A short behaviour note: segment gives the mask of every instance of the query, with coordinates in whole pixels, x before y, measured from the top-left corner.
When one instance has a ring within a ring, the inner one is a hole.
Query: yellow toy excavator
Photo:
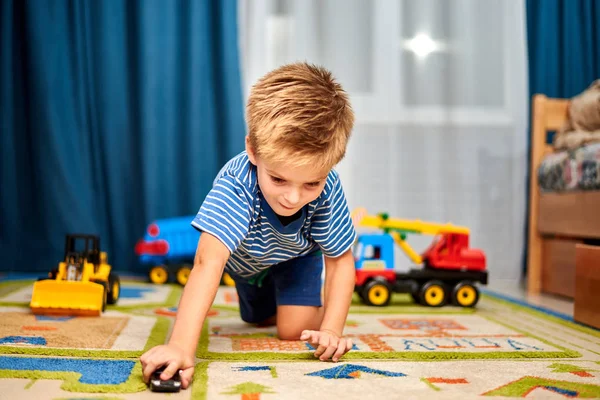
[[[99,239],[97,235],[66,235],[64,261],[60,262],[57,269],[52,270],[47,278],[41,278],[34,284],[30,307],[34,314],[82,315],[91,316],[98,316],[105,311],[107,304],[115,304],[118,300],[120,292],[120,280],[117,274],[113,273],[110,266],[107,262],[107,253],[100,251]]]

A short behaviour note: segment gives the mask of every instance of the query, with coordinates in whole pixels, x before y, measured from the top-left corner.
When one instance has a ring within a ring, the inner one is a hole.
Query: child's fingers
[[[320,338],[320,331],[306,330],[304,331],[303,331],[300,337],[301,341],[302,340],[308,341],[311,345],[315,346],[318,345]]]
[[[311,336],[311,340],[313,345],[316,346],[320,344],[324,341],[324,335],[322,335],[320,331],[313,331],[312,335]]]
[[[140,361],[143,367],[152,359],[154,354],[156,351],[157,347],[154,347],[152,348],[146,352],[140,357]]]
[[[150,362],[147,362],[142,371],[143,375],[143,379],[145,383],[148,383],[152,374],[160,365],[152,361],[148,361]]]
[[[182,371],[181,376],[182,385],[184,389],[188,388],[192,382],[194,372],[194,368],[192,367],[186,369]]]
[[[329,358],[335,351],[337,347],[337,342],[334,338],[327,335],[320,335],[319,346],[315,352],[315,356],[320,358],[322,360]]]
[[[300,340],[308,340],[311,336],[314,331],[308,330],[303,330],[300,337]]]
[[[324,353],[327,348],[329,344],[329,342],[328,337],[324,336],[321,336],[319,340],[313,343],[313,347],[317,347],[315,353],[314,351],[314,356],[318,358],[319,357]]]
[[[323,353],[320,357],[320,361],[325,361],[331,358],[334,354],[337,351],[338,347],[336,343],[330,340],[330,344]]]
[[[348,352],[353,348],[353,344],[351,339],[348,338],[346,341],[346,352]]]
[[[315,346],[319,344],[321,336],[320,332],[318,331],[313,331],[306,331],[309,332],[309,335],[307,339],[311,344],[311,345]]]
[[[346,340],[341,339],[339,343],[336,351],[332,358],[333,361],[336,362],[347,352],[347,345]]]
[[[160,379],[163,380],[167,380],[173,377],[175,374],[179,373],[180,364],[177,362],[170,362],[162,373],[161,372]]]

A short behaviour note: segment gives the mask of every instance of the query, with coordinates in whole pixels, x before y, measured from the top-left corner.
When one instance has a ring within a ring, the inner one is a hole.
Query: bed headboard
[[[542,94],[535,94],[533,98],[532,123],[532,162],[534,159],[536,163],[532,163],[532,167],[537,169],[545,153],[552,152],[552,146],[547,143],[547,132],[560,130],[567,118],[568,114],[569,99],[565,99],[549,98]],[[537,157],[535,157],[537,151]]]

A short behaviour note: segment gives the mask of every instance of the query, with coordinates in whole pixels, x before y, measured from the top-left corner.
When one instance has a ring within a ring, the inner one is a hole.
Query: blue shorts
[[[321,297],[323,262],[321,250],[271,266],[260,282],[249,283],[248,279],[240,277],[228,271],[234,281],[239,298],[240,312],[242,320],[248,323],[260,323],[275,315],[278,305],[322,306]]]

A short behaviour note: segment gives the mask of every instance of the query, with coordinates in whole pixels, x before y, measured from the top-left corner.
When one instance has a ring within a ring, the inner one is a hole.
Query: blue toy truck
[[[135,252],[139,257],[140,263],[148,267],[150,281],[156,284],[163,284],[173,279],[182,286],[186,284],[192,267],[199,238],[201,233],[190,225],[195,216],[184,216],[155,220],[148,225],[144,237],[136,242]],[[233,281],[225,272],[221,283],[233,286]]]

